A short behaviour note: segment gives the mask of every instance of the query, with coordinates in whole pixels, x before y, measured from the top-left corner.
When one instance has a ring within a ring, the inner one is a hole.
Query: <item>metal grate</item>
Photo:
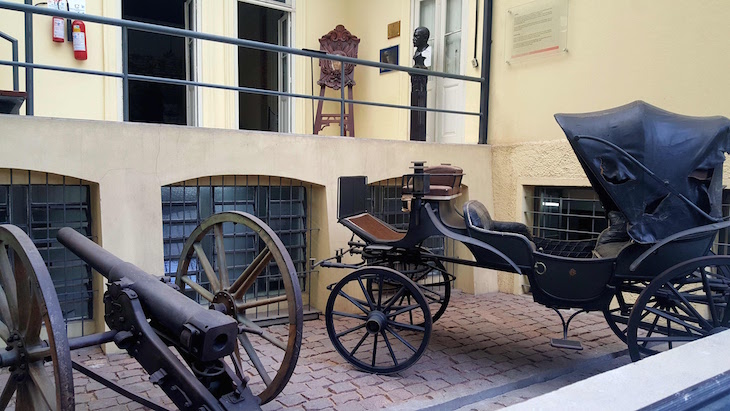
[[[310,295],[308,261],[311,256],[309,218],[311,211],[312,185],[289,179],[258,176],[226,176],[201,178],[173,185],[162,187],[162,207],[165,274],[172,276],[176,274],[179,259],[185,242],[192,232],[201,222],[215,213],[225,211],[242,211],[256,216],[273,229],[286,247],[292,259],[299,278],[305,305],[308,305]],[[230,274],[239,273],[253,261],[261,245],[256,234],[246,227],[235,227],[223,227],[226,240],[226,258]],[[276,266],[272,262],[260,276],[245,299],[255,299],[285,294],[284,286]],[[198,280],[205,288],[209,285],[196,259],[192,259],[187,272]],[[214,241],[212,237],[200,243],[212,255]],[[256,313],[257,317],[280,314],[270,310],[265,313]]]
[[[555,187],[534,187],[533,195],[525,197],[527,204],[532,204],[532,210],[527,212],[527,225],[531,227],[534,236],[554,240],[580,240],[596,238],[607,225],[605,212],[593,188]]]
[[[53,280],[64,317],[68,321],[93,319],[93,299],[92,276],[90,267],[55,240],[58,230],[63,227],[72,227],[91,239],[90,185],[85,181],[57,175],[20,170],[0,169],[0,177],[3,181],[0,185],[0,223],[16,225],[26,232],[33,241],[44,261]],[[81,334],[84,335],[84,321],[79,321]]]

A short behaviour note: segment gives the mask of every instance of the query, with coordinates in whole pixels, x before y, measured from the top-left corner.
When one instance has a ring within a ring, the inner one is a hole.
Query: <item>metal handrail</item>
[[[12,61],[15,63],[19,63],[18,40],[11,36],[1,31],[0,32],[0,37],[10,42],[12,49]],[[19,91],[19,70],[18,66],[13,66],[13,91]]]
[[[37,14],[72,19],[80,18],[85,21],[119,27],[122,29],[122,73],[63,67],[51,65],[36,64],[32,62],[32,53],[26,52],[26,62],[0,60],[0,65],[13,66],[16,71],[18,67],[24,67],[32,76],[32,69],[37,69],[120,78],[123,84],[122,91],[124,121],[129,121],[129,106],[128,81],[133,80],[220,89],[264,95],[281,96],[336,102],[340,103],[342,112],[346,104],[355,104],[380,107],[463,115],[479,116],[481,122],[485,118],[484,113],[478,112],[419,107],[350,99],[345,98],[343,89],[339,98],[301,94],[245,87],[241,87],[167,78],[131,74],[128,72],[127,35],[129,29],[203,40],[266,51],[284,53],[314,58],[331,60],[359,65],[405,72],[412,74],[446,78],[478,83],[484,88],[487,83],[483,77],[476,77],[426,70],[331,54],[326,54],[319,51],[293,48],[255,41],[228,37],[189,30],[134,21],[85,14],[81,16],[72,12],[37,7],[29,4],[12,3],[4,0],[0,0],[0,9],[4,9],[22,12],[28,15]],[[33,101],[32,80],[25,79],[29,102]],[[344,135],[344,113],[341,113],[340,120],[341,135]],[[345,71],[345,64],[341,64],[341,75],[344,85]],[[26,28],[26,38],[32,38],[32,28]]]

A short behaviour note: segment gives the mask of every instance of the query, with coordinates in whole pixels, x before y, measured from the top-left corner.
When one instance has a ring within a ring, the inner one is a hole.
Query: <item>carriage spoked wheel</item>
[[[74,408],[74,390],[71,357],[63,316],[53,283],[43,260],[30,238],[16,226],[2,225],[0,229],[0,337],[4,344],[0,357],[3,367],[8,367],[9,375],[0,395],[0,409],[5,409],[13,398],[17,410],[70,410]],[[47,367],[44,363],[49,358],[53,363]]]
[[[628,324],[627,343],[632,360],[636,361],[648,355],[655,354],[727,329],[730,321],[730,256],[706,256],[689,260],[670,268],[655,278],[641,294],[634,305]]]
[[[243,212],[229,211],[216,214],[202,222],[193,232],[184,246],[178,266],[176,283],[184,293],[237,320],[239,324],[238,347],[231,356],[234,367],[242,380],[247,374],[251,379],[248,385],[264,404],[269,402],[281,392],[291,377],[299,357],[303,328],[303,308],[299,280],[291,258],[284,245],[271,228],[254,216]],[[253,321],[253,316],[276,318],[279,325],[261,326]],[[271,284],[275,286],[283,284],[284,292],[269,291]],[[244,350],[245,357],[241,355],[240,348]]]
[[[608,309],[604,310],[603,313],[605,319],[610,328],[621,341],[627,343],[627,336],[628,320],[635,302],[638,298],[639,294],[647,287],[649,281],[643,280],[622,281],[616,288],[616,292],[610,304]]]
[[[450,300],[451,286],[454,276],[448,273],[443,265],[440,261],[431,261],[433,262],[413,263],[404,263],[398,262],[394,265],[389,267],[405,275],[415,283],[419,288],[429,304],[429,308],[432,314],[432,323],[434,323],[442,316],[446,309]],[[371,279],[366,283],[368,291],[373,295],[374,284]],[[411,296],[402,296],[399,305],[404,303],[411,304]],[[383,287],[387,288],[392,286],[386,283]],[[411,324],[415,324],[412,319],[408,319]],[[394,288],[398,285],[392,285]]]
[[[406,276],[390,268],[369,266],[358,269],[346,276],[333,287],[326,306],[325,317],[328,335],[333,345],[340,355],[357,368],[371,373],[386,374],[402,371],[414,364],[426,350],[430,336],[432,323],[428,300],[424,296],[418,286]],[[369,280],[373,284],[372,291],[366,290],[366,284]]]

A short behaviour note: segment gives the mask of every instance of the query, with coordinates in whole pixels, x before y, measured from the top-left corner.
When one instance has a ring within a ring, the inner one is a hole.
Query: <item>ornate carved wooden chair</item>
[[[321,51],[331,54],[356,58],[360,39],[352,34],[342,25],[337,25],[336,28],[319,39]],[[328,87],[334,90],[339,90],[343,87],[341,62],[321,58],[319,63],[321,72],[320,77],[317,83],[320,87],[320,97],[325,96],[325,88]],[[319,100],[313,128],[314,134],[317,134],[330,124],[340,124],[341,112],[333,113],[323,113],[323,100]],[[348,100],[353,100],[354,72],[355,64],[346,63],[344,69],[344,85],[347,89],[347,96]],[[345,126],[345,135],[355,137],[354,128],[353,104],[349,103],[346,108],[343,121]]]

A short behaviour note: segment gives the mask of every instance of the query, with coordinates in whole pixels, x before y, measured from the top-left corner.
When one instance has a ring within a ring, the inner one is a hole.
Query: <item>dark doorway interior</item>
[[[279,64],[279,58],[278,53],[240,47],[238,52],[239,80],[239,86],[271,90],[278,90]],[[239,1],[238,8],[238,38],[275,44],[279,42],[278,28],[279,20],[285,16],[285,12],[245,3]],[[278,97],[246,93],[239,93],[239,128],[251,130],[279,131],[279,114]]]
[[[128,40],[129,73],[134,74],[186,80],[185,38],[139,31],[129,29]],[[129,109],[130,121],[186,125],[187,121],[186,86],[130,80],[129,85]],[[184,0],[158,0],[154,1],[134,0],[122,0],[122,17],[125,19],[179,28],[185,28]]]

